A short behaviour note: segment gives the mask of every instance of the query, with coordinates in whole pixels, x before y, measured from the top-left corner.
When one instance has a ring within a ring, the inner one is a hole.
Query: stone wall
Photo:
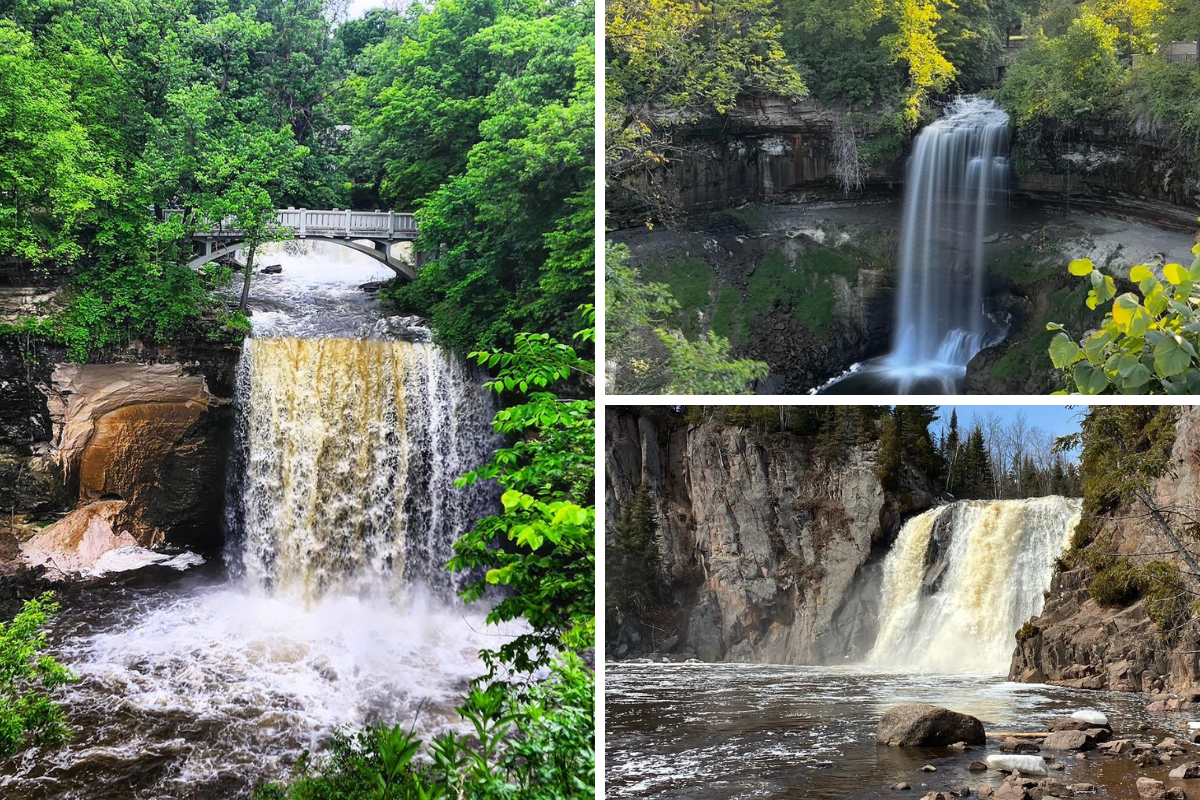
[[[918,475],[907,475],[903,499],[886,496],[876,476],[876,446],[853,447],[843,464],[828,468],[813,455],[811,440],[777,432],[760,432],[724,424],[688,425],[664,407],[651,410],[610,410],[606,420],[605,486],[607,531],[611,535],[623,505],[645,484],[656,502],[662,576],[669,592],[674,629],[659,634],[679,636],[675,650],[691,650],[701,660],[803,664],[817,664],[852,651],[856,641],[869,640],[874,632],[861,629],[870,620],[860,607],[846,614],[846,604],[862,600],[856,589],[860,573],[883,549],[906,516],[930,506],[934,499]],[[614,620],[609,632],[622,630],[622,620]],[[610,640],[609,647],[620,647],[621,641]]]
[[[1199,642],[1171,647],[1165,644],[1140,601],[1126,607],[1101,606],[1087,594],[1092,572],[1083,567],[1055,575],[1043,611],[1019,637],[1010,670],[1010,679],[1032,682],[1045,682],[1083,688],[1152,692],[1163,691],[1180,692],[1200,686]],[[1170,468],[1153,486],[1155,504],[1163,508],[1193,509],[1200,505],[1200,407],[1185,406],[1178,421]],[[1128,504],[1093,521],[1098,537],[1112,540],[1117,552],[1136,564],[1152,560],[1172,560],[1173,546],[1140,504]]]

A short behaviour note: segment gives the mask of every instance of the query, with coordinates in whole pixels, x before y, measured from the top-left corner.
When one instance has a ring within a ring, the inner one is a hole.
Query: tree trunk
[[[247,252],[244,281],[239,307],[239,311],[243,313],[247,311],[255,251],[257,246],[257,242],[251,242]]]

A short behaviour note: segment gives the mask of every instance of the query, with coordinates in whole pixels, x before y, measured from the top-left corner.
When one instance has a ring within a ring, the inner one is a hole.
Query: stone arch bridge
[[[276,226],[283,239],[314,239],[331,241],[365,254],[388,267],[402,277],[415,280],[415,266],[392,254],[392,245],[398,242],[413,242],[417,237],[417,225],[413,214],[390,211],[319,210],[290,208],[277,211]],[[243,243],[244,235],[227,221],[196,232],[192,236],[199,246],[198,253],[189,262],[188,267],[195,269],[224,256],[233,254]],[[166,215],[183,215],[182,209],[168,209]]]

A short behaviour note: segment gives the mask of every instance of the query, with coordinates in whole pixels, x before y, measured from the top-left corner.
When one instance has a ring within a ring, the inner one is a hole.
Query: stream
[[[387,317],[358,285],[390,277],[390,271],[334,246],[280,247],[264,263],[283,263],[284,274],[254,278],[254,332],[241,353],[226,520],[212,520],[225,533],[226,549],[186,572],[163,565],[106,575],[75,590],[50,629],[51,653],[80,677],[58,693],[74,737],[61,749],[30,748],[0,770],[0,796],[25,799],[244,798],[263,783],[286,778],[304,752],[320,753],[335,732],[378,722],[401,724],[427,737],[461,725],[454,707],[471,679],[484,672],[477,653],[516,633],[485,624],[486,607],[464,607],[454,595],[465,579],[444,570],[454,541],[496,506],[495,491],[485,485],[459,492],[452,480],[487,461],[494,444],[490,423],[494,405],[472,369],[436,346],[418,320]]]

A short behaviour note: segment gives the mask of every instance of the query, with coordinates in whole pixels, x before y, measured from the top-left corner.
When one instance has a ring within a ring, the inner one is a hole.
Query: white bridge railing
[[[414,214],[389,211],[318,210],[289,208],[276,212],[276,227],[292,229],[297,237],[315,236],[356,239],[416,239],[417,226]],[[208,238],[237,238],[242,232],[235,228],[233,219],[226,219],[217,224],[211,224],[196,232],[196,236]],[[168,217],[185,213],[181,209],[168,209],[164,211]]]

